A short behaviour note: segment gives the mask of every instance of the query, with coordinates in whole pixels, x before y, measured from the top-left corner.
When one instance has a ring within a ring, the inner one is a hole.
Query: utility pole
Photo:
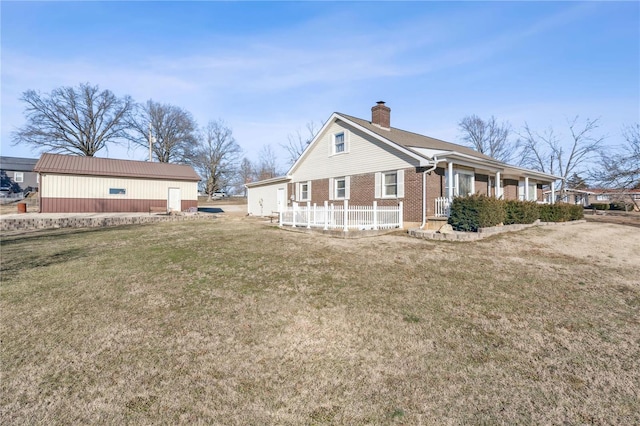
[[[149,162],[152,162],[152,127],[150,122],[149,125]]]

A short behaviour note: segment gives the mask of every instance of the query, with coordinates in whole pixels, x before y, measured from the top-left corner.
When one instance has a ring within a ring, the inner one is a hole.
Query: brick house
[[[398,205],[402,201],[404,227],[423,226],[430,220],[435,220],[448,216],[448,205],[453,197],[482,194],[510,199],[543,201],[543,186],[554,189],[555,176],[506,164],[467,147],[391,127],[391,109],[379,101],[371,110],[371,121],[339,113],[332,115],[284,177],[248,184],[248,214],[259,215],[279,211],[295,202],[322,205],[325,201],[335,203],[347,200],[350,205],[371,205],[375,201],[378,206]]]

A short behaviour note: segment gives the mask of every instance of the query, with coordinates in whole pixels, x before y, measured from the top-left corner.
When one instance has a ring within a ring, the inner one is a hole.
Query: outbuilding
[[[191,166],[176,164],[51,154],[43,154],[33,169],[39,174],[40,188],[39,192],[40,212],[44,213],[65,212],[148,212],[152,210],[181,211],[197,207],[197,186],[200,178]]]

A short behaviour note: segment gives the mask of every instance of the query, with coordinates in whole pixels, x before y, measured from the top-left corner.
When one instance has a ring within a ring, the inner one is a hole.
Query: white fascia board
[[[452,151],[445,151],[433,149],[418,147],[411,147],[410,145],[410,149],[414,151],[431,159],[434,159],[434,157],[441,159],[447,155],[452,153]]]
[[[285,182],[291,180],[291,176],[285,175],[287,176],[281,176],[273,178],[263,180],[259,181],[246,183],[244,186],[248,188],[267,185],[281,182]]]
[[[432,161],[411,149],[408,149],[367,129],[337,113],[334,112],[319,131],[311,142],[310,142],[301,155],[292,166],[287,173],[289,177],[293,176],[295,170],[303,160],[314,145],[316,145],[327,128],[334,123],[338,119],[344,122],[366,134],[407,155],[419,161],[419,166],[424,167],[432,165]]]
[[[472,156],[467,154],[451,151],[438,156],[439,160],[455,159],[457,164],[472,166],[477,168],[494,172],[500,172],[506,174],[512,174],[551,181],[563,179],[561,177],[542,172],[511,165],[495,160],[489,160]]]

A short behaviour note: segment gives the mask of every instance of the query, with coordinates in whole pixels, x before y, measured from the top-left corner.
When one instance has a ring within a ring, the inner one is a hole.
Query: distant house
[[[333,113],[319,132],[285,176],[247,184],[248,192],[248,214],[263,215],[282,210],[295,203],[322,205],[326,201],[337,204],[347,199],[350,205],[371,205],[375,201],[377,206],[403,205],[403,225],[423,224],[430,218],[447,217],[449,204],[454,197],[481,194],[507,199],[517,199],[543,202],[543,186],[555,191],[556,176],[507,164],[467,147],[391,127],[391,110],[381,101],[371,108],[372,118],[367,120],[340,113]]]
[[[147,212],[152,208],[170,211],[183,211],[197,206],[197,185],[200,178],[191,166],[175,164],[50,154],[43,154],[33,169],[39,174],[40,188],[39,195],[41,212]]]
[[[0,186],[2,190],[12,193],[22,193],[38,190],[38,178],[37,173],[33,169],[38,160],[37,159],[14,157],[0,156]]]
[[[632,203],[637,207],[640,203],[640,189],[605,189],[599,188],[573,189],[569,188],[562,191],[556,189],[555,194],[556,200],[567,203],[582,205],[586,207],[595,204],[604,204],[617,202]],[[545,194],[549,199],[552,192],[545,190]]]

